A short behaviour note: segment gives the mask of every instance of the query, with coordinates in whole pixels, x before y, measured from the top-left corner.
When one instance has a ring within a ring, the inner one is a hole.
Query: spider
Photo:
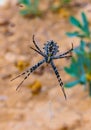
[[[30,74],[34,71],[45,62],[48,64],[52,64],[51,65],[55,73],[59,83],[62,89],[65,99],[66,99],[66,94],[64,90],[63,83],[61,79],[60,75],[54,63],[54,60],[62,58],[67,58],[72,57],[71,53],[70,55],[66,55],[69,53],[73,50],[73,45],[72,43],[72,48],[66,52],[62,54],[57,55],[57,53],[60,51],[58,50],[59,46],[52,40],[48,41],[44,44],[44,51],[41,50],[38,46],[35,40],[35,36],[33,34],[33,37],[32,37],[34,45],[35,45],[36,49],[32,47],[29,47],[32,49],[42,56],[43,56],[43,60],[42,60],[33,66],[17,76],[15,78],[11,79],[11,81],[16,80],[14,79],[21,77],[19,76],[25,75],[24,79],[23,79],[17,87],[16,90],[21,86],[24,81],[28,78]]]

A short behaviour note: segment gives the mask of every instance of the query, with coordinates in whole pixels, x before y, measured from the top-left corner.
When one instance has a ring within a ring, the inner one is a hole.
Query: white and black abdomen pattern
[[[48,41],[48,42],[43,45],[45,45],[43,49],[44,49],[44,53],[48,56],[51,56],[56,55],[57,52],[59,52],[58,48],[60,47],[58,46],[57,46],[55,42],[52,40],[50,41]]]

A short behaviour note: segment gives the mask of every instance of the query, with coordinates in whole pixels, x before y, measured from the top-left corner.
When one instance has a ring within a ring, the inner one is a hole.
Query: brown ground
[[[70,31],[75,29],[69,24],[68,19],[69,15],[73,14],[78,17],[80,16],[80,12],[83,10],[85,11],[91,23],[91,18],[88,16],[91,16],[91,7],[90,3],[86,5],[79,7],[74,7],[74,9],[68,10],[58,14],[52,14],[49,12],[43,19],[37,18],[33,18],[35,19],[30,18],[28,19],[21,16],[18,12],[17,7],[12,7],[8,9],[0,9],[0,49],[0,107],[0,130],[91,130],[91,99],[88,95],[88,92],[84,91],[82,86],[78,85],[74,88],[65,90],[68,98],[66,102],[63,95],[56,78],[54,74],[49,66],[44,65],[44,67],[39,69],[36,73],[32,74],[22,86],[20,91],[16,91],[16,88],[22,78],[16,80],[10,83],[11,78],[20,73],[19,68],[14,65],[18,62],[23,61],[27,62],[31,66],[41,60],[42,58],[33,51],[29,49],[29,45],[33,46],[32,40],[32,36],[34,33],[39,44],[42,49],[44,43],[48,40],[52,39],[58,43],[62,52],[69,49],[72,41],[74,43],[74,47],[79,44],[78,39],[74,38],[68,38],[65,34],[65,32]],[[64,72],[63,67],[67,65],[70,61],[66,59],[67,60],[59,60],[55,62],[60,72],[63,82],[69,81],[70,77]],[[42,90],[39,94],[35,95],[32,94],[31,89],[26,86],[32,83],[37,80],[42,84]],[[84,0],[86,4],[89,1]]]

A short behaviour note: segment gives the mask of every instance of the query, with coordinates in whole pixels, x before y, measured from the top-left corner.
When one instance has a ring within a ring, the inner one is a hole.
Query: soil
[[[18,74],[23,70],[26,69],[26,66],[31,66],[35,64],[43,58],[37,54],[37,53],[30,49],[30,46],[34,47],[32,40],[33,33],[37,42],[41,49],[42,49],[45,42],[49,40],[54,40],[59,45],[61,53],[71,48],[71,43],[73,43],[75,47],[79,45],[79,39],[75,38],[69,38],[64,34],[68,31],[72,31],[76,28],[69,24],[69,15],[73,15],[79,18],[82,11],[84,11],[89,19],[89,23],[91,23],[91,5],[90,1],[84,0],[80,2],[80,6],[76,6],[73,1],[74,7],[67,8],[62,10],[58,13],[54,13],[48,12],[41,18],[38,17],[32,18],[31,17],[27,18],[24,17],[19,14],[18,6],[13,5],[9,7],[0,9],[0,130],[59,130],[91,130],[91,99],[88,95],[88,91],[84,90],[84,86],[77,85],[77,86],[70,89],[65,89],[67,97],[66,101],[64,97],[55,75],[50,65],[45,64],[41,67],[34,73],[31,74],[28,78],[22,85],[18,91],[15,90],[22,79],[23,81],[23,77],[20,78],[11,82],[10,80]],[[60,73],[62,79],[64,83],[73,80],[68,74],[64,72],[64,67],[69,65],[71,59],[58,59],[55,63]],[[31,85],[35,82],[38,82],[34,89],[35,93],[33,93]],[[41,89],[37,90],[38,84]]]

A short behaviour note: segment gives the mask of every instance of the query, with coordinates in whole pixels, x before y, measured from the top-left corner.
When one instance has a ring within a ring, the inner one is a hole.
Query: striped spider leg
[[[28,69],[14,78],[10,80],[12,81],[16,79],[17,78],[18,78],[23,75],[26,75],[24,78],[17,87],[16,90],[18,90],[18,89],[22,84],[30,75],[33,71],[34,71],[41,65],[45,62],[45,59],[43,59],[43,60],[39,62],[32,67]]]
[[[72,48],[68,51],[62,54],[58,55],[55,55],[59,52],[58,48],[60,47],[56,44],[58,43],[56,43],[52,40],[48,41],[44,44],[44,48],[43,46],[44,51],[41,50],[38,46],[34,38],[34,34],[33,37],[33,42],[36,48],[36,49],[32,47],[29,47],[32,49],[36,52],[42,56],[43,56],[44,59],[42,60],[32,67],[28,69],[22,73],[11,80],[11,81],[14,80],[19,77],[23,75],[26,75],[22,81],[20,83],[17,88],[17,90],[28,77],[33,71],[34,71],[41,65],[45,62],[48,64],[52,64],[51,65],[55,73],[59,83],[62,89],[65,99],[66,99],[66,95],[63,87],[63,83],[61,79],[58,71],[53,61],[53,60],[57,59],[64,58],[72,57],[72,55],[66,55],[69,53],[73,50],[73,45],[72,43]]]
[[[56,67],[57,66],[55,66],[53,61],[51,61],[51,64],[53,69],[55,73],[59,83],[62,88],[63,93],[64,93],[65,98],[66,100],[66,95],[63,87],[63,83],[60,77],[60,75]],[[69,53],[73,50],[73,45],[72,43],[72,48],[66,52],[62,54],[57,56],[53,56],[52,58],[54,59],[67,58],[72,57],[72,55],[66,55]]]
[[[55,66],[53,61],[51,61],[51,65],[55,73],[59,83],[62,89],[65,99],[67,98],[66,95],[65,91],[64,90],[63,83],[60,77],[60,75],[56,67],[57,66]]]
[[[43,59],[43,60],[37,63],[37,64],[30,68],[25,71],[19,75],[12,79],[10,80],[12,81],[16,79],[17,78],[18,78],[23,75],[26,75],[22,81],[20,83],[16,89],[17,91],[18,89],[29,76],[32,72],[38,68],[39,66],[45,62],[45,59]],[[40,49],[35,41],[34,36],[33,34],[33,42],[36,48],[36,49],[32,47],[30,47],[31,49],[35,51],[39,54],[44,57],[45,55]]]
[[[33,35],[32,40],[33,38],[33,42],[35,46],[37,49],[37,50],[31,47],[30,48],[34,50],[40,54],[41,55],[45,57],[45,55],[42,51],[38,46],[35,40],[35,35]]]
[[[72,57],[72,55],[68,55],[67,57],[67,54],[73,51],[73,42],[72,44],[72,48],[66,52],[57,56],[53,56],[53,60],[54,59],[67,58]]]

